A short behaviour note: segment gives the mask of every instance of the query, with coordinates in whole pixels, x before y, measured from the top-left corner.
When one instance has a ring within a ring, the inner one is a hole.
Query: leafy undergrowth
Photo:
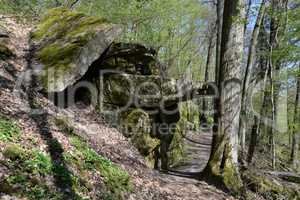
[[[299,189],[297,185],[297,184],[282,181],[278,177],[274,176],[271,176],[256,169],[251,169],[250,167],[247,171],[243,172],[243,177],[244,183],[248,190],[246,194],[246,199],[255,199],[254,196],[260,196],[264,198],[265,199],[289,199],[294,200],[299,199],[300,193]]]
[[[57,160],[53,160],[53,156],[50,152],[40,149],[33,139],[26,142],[21,130],[16,123],[11,120],[0,117],[0,146],[1,150],[0,157],[0,169],[5,175],[0,178],[0,193],[2,193],[28,199],[65,199],[65,195],[74,199],[94,199],[117,200],[125,198],[125,196],[132,188],[129,175],[123,170],[108,160],[98,154],[88,146],[85,140],[74,134],[73,128],[62,128],[63,122],[63,120],[56,120],[57,126],[62,129],[64,137],[68,144],[68,149],[62,147],[58,140],[52,138],[51,145],[55,152],[61,151],[63,163]],[[57,185],[71,186],[63,190]],[[58,179],[61,183],[56,183]],[[72,190],[74,193],[72,197]]]

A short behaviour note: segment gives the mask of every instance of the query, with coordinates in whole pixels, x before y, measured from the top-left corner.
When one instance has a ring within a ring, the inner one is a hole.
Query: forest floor
[[[59,109],[46,99],[42,97],[36,97],[41,100],[44,110],[51,116],[57,118],[66,120],[69,126],[75,128],[76,132],[82,137],[88,140],[90,145],[101,155],[110,160],[114,163],[120,166],[128,172],[134,185],[134,190],[131,194],[129,199],[152,199],[181,200],[185,199],[190,200],[213,199],[211,200],[226,199],[234,199],[234,198],[213,186],[203,181],[199,181],[194,179],[164,174],[158,172],[148,168],[144,160],[130,142],[119,132],[115,129],[102,122],[98,115],[90,107],[82,109],[75,108]],[[37,133],[39,128],[35,122],[28,113],[30,108],[26,100],[16,97],[12,92],[1,89],[0,100],[1,107],[0,112],[3,115],[17,121],[23,132],[28,138],[32,137],[39,138],[36,145],[44,149],[46,145]],[[69,152],[68,143],[60,130],[54,127],[50,127],[53,136],[59,140],[64,148],[64,151]]]

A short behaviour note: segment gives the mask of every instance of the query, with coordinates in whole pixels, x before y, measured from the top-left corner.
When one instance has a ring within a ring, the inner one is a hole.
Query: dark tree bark
[[[239,123],[240,107],[241,95],[241,85],[240,76],[243,53],[243,35],[244,25],[241,21],[245,18],[244,1],[242,0],[225,0],[224,2],[223,23],[221,45],[219,77],[218,82],[220,97],[218,98],[217,111],[219,116],[216,122],[218,125],[217,134],[214,134],[215,141],[217,142],[213,147],[208,164],[205,171],[212,175],[218,175],[223,176],[224,184],[229,188],[237,192],[243,186],[240,178],[238,166],[238,135]]]
[[[299,131],[300,115],[300,75],[298,71],[297,78],[297,85],[295,102],[294,115],[292,138],[292,144],[291,159],[292,165],[296,170],[299,164],[298,156],[299,146],[299,134],[296,132]],[[300,64],[299,66],[299,71],[300,69]]]
[[[254,116],[254,125],[252,126],[250,142],[248,152],[247,158],[247,162],[248,164],[252,162],[252,159],[254,154],[255,148],[257,144],[258,132],[258,117],[256,116]]]
[[[253,155],[254,157],[255,150],[258,144],[258,139],[259,135],[263,122],[263,117],[261,117],[265,115],[266,110],[265,108],[267,107],[268,101],[267,97],[268,95],[266,88],[266,84],[268,76],[268,69],[266,69],[263,81],[263,88],[264,92],[262,98],[262,105],[260,109],[259,117],[255,116],[254,119],[254,123],[252,127],[251,135],[250,139],[250,143],[248,151],[247,159],[247,163],[250,164],[252,163]],[[263,60],[261,60],[261,64],[263,64]]]
[[[219,78],[220,60],[221,39],[222,25],[222,10],[224,2],[224,0],[217,0],[216,3],[216,11],[217,15],[216,24],[216,49],[216,53],[215,76],[215,84],[218,85]],[[213,118],[214,118],[214,123],[215,121],[213,128],[214,135],[217,135],[218,129],[218,120],[219,116],[217,111],[218,105],[219,103],[217,98],[215,98],[213,104],[214,102],[214,110],[215,110]],[[212,144],[212,154],[213,154],[215,149],[217,149],[218,141],[217,142],[217,137],[213,137]]]
[[[207,83],[208,83],[209,79],[209,70],[211,65],[212,55],[213,57],[214,41],[213,43],[214,36],[213,31],[214,33],[216,29],[215,27],[217,26],[213,25],[214,26],[208,33],[208,43],[207,58],[206,62],[205,71],[204,82]],[[206,124],[207,122],[207,116],[208,106],[208,102],[206,98],[206,97],[203,98],[202,107],[202,111],[200,117],[200,124]]]
[[[217,15],[216,24],[216,59],[215,76],[215,82],[219,81],[218,80],[219,71],[220,59],[220,53],[221,41],[222,23],[222,16],[223,0],[217,0],[216,5],[216,11]]]

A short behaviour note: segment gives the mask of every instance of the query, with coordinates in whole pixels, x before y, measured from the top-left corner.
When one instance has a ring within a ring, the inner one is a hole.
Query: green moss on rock
[[[241,190],[242,192],[243,183],[241,179],[241,177],[238,170],[238,166],[232,163],[230,158],[227,158],[225,164],[222,175],[225,186],[233,191],[233,193],[240,194]]]
[[[184,140],[183,135],[185,134],[185,130],[182,129],[182,121],[179,121],[177,125],[177,128],[174,134],[173,139],[170,146],[170,166],[174,167],[175,166],[176,166],[182,162],[186,161],[188,159],[186,155],[186,147],[183,141]]]
[[[50,38],[69,40],[76,39],[82,39],[83,42],[89,40],[83,36],[93,36],[98,28],[98,26],[103,24],[108,23],[108,20],[92,16],[87,16],[82,13],[70,11],[69,9],[63,8],[55,8],[50,10],[49,10],[47,14],[42,18],[40,23],[35,31],[31,35],[33,40],[47,40]]]
[[[23,159],[25,155],[25,152],[21,146],[17,145],[10,145],[6,146],[3,152],[4,157],[9,159],[12,160],[16,160]]]
[[[130,137],[133,144],[146,159],[147,160],[149,165],[152,166],[154,162],[154,157],[153,152],[156,147],[161,143],[158,139],[152,137],[151,134],[152,127],[151,126],[151,121],[148,114],[142,110],[140,109],[133,109],[133,110],[123,113],[121,117],[121,122],[123,129],[122,131],[126,137]]]
[[[92,16],[86,16],[85,14],[71,11],[65,8],[56,8],[50,10],[40,21],[36,28],[31,35],[31,40],[34,57],[33,67],[40,69],[42,65],[42,72],[39,77],[43,87],[50,92],[61,91],[84,75],[88,68],[95,60],[99,58],[112,41],[119,33],[120,29],[110,23],[105,19]]]

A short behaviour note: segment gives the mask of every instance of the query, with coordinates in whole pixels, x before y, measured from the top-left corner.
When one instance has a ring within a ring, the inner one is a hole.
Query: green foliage
[[[0,0],[0,13],[7,14],[12,14],[24,17],[30,17],[30,18],[39,16],[43,13],[48,9],[59,6],[62,4],[63,0],[12,0]]]
[[[179,78],[185,73],[191,73],[193,79],[199,79],[201,74],[199,69],[199,65],[204,65],[205,58],[203,57],[199,47],[200,42],[199,37],[204,30],[202,29],[210,16],[210,9],[197,0],[153,0],[149,1],[131,0],[85,0],[79,2],[73,9],[89,15],[98,16],[108,19],[113,23],[123,25],[123,33],[119,40],[125,42],[135,42],[144,43],[153,46],[158,50],[160,59],[166,64],[170,75]],[[39,17],[45,13],[48,9],[64,5],[66,1],[60,0],[0,0],[0,12],[5,13],[11,13],[23,16],[30,16]],[[56,19],[52,15],[41,31],[37,36],[40,37],[44,33],[52,34],[54,32],[46,28]],[[62,30],[68,30],[68,26],[77,21],[76,18],[63,26],[58,25],[57,28],[62,28]],[[69,31],[71,35],[85,30],[84,26],[75,32]],[[88,21],[93,22],[92,17]],[[61,14],[65,17],[65,13]],[[71,0],[66,5],[70,4]]]
[[[145,43],[154,47],[158,50],[160,59],[167,64],[167,68],[171,76],[178,78],[184,74],[188,68],[193,74],[195,79],[200,77],[199,66],[202,62],[199,46],[198,37],[201,32],[202,25],[207,18],[209,9],[196,0],[153,0],[149,1],[129,0],[120,1],[118,0],[88,0],[82,2],[76,9],[92,15],[98,15],[107,18],[114,23],[124,25],[124,31],[120,41]]]
[[[107,189],[111,194],[109,195],[111,199],[121,199],[123,192],[129,192],[131,189],[130,177],[127,173],[115,165],[110,161],[97,154],[93,149],[89,148],[85,141],[77,136],[73,136],[70,138],[72,145],[76,146],[76,151],[75,155],[80,157],[82,163],[83,161],[83,166],[85,170],[92,170],[99,171],[104,179]],[[79,158],[72,158],[72,155],[69,155],[69,160],[75,160]]]
[[[31,153],[30,158],[31,159],[25,160],[24,165],[25,170],[29,171],[34,174],[36,174],[45,175],[50,173],[52,169],[52,164],[50,156],[37,150],[33,150]]]
[[[13,120],[6,119],[0,116],[0,140],[5,142],[8,141],[12,141],[16,140],[20,137],[21,131],[20,129],[15,122],[11,121]]]
[[[186,155],[185,146],[183,142],[183,135],[184,130],[181,130],[180,127],[180,121],[179,124],[178,123],[177,128],[174,134],[172,142],[170,146],[170,165],[173,167],[188,159]]]
[[[74,150],[68,152],[64,152],[64,160],[69,164],[81,171],[79,172],[85,174],[85,171],[92,171],[99,172],[104,179],[106,190],[102,192],[104,196],[109,199],[121,199],[124,192],[129,192],[131,189],[130,177],[126,172],[115,165],[110,161],[101,156],[91,148],[90,148],[85,140],[75,135],[75,131],[73,127],[69,125],[66,119],[62,118],[55,118],[54,123],[63,131],[68,134],[69,139],[71,144],[74,148]],[[67,177],[66,171],[63,166],[55,165],[53,169],[58,174],[62,177]],[[75,176],[72,176],[72,181],[76,186],[82,190],[86,190],[87,186],[82,185],[81,181]]]
[[[26,149],[21,146],[17,144],[10,144],[4,149],[3,153],[4,157],[9,160],[0,161],[7,163],[4,165],[9,166],[10,174],[6,178],[1,184],[0,187],[1,187],[0,191],[10,194],[16,195],[20,197],[26,197],[33,200],[42,199],[61,199],[60,195],[54,192],[41,178],[51,174],[52,170],[52,164],[50,156],[46,154],[35,149],[31,150]]]
[[[46,200],[59,200],[63,197],[59,194],[52,191],[49,187],[39,180],[35,179],[34,179],[29,175],[23,172],[16,172],[13,174],[8,176],[5,181],[6,188],[14,188],[13,193],[21,197],[27,197],[28,199],[35,200],[45,199]]]
[[[199,107],[194,102],[190,101],[179,104],[181,105],[180,106],[180,111],[182,123],[182,125],[185,126],[181,128],[192,130],[198,130],[199,126]]]

